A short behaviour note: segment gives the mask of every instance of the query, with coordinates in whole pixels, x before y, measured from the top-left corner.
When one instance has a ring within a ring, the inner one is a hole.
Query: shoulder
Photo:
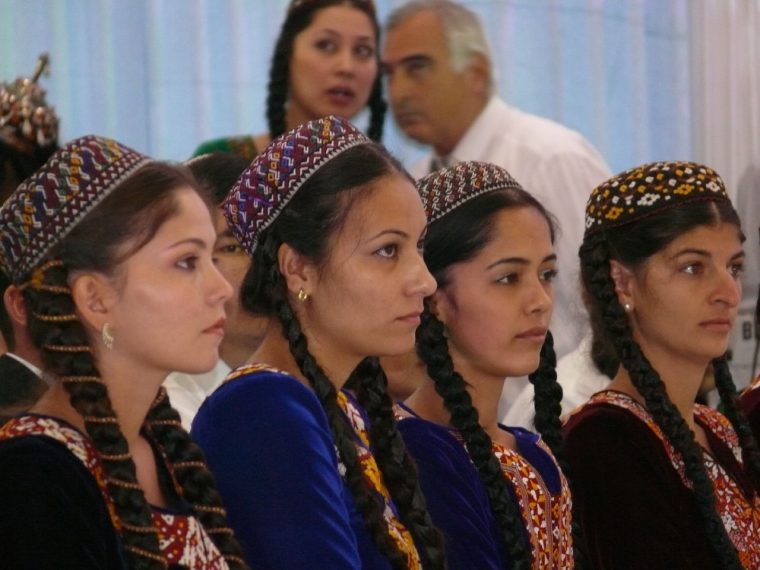
[[[465,447],[452,431],[445,427],[417,417],[406,417],[398,420],[397,426],[409,451],[417,462],[434,463],[444,463],[454,466],[470,463]]]

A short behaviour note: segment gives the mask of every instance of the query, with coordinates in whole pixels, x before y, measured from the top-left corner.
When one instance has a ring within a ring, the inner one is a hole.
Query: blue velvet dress
[[[243,547],[248,564],[253,568],[300,569],[326,568],[335,569],[390,569],[389,561],[376,545],[366,528],[363,518],[340,474],[341,469],[325,412],[313,391],[288,374],[258,365],[241,367],[232,372],[227,381],[204,402],[193,422],[192,435],[204,451],[228,512],[228,519]],[[352,425],[367,418],[345,392],[340,399],[352,410],[347,419]],[[374,463],[370,447],[364,447],[357,433],[358,454]]]

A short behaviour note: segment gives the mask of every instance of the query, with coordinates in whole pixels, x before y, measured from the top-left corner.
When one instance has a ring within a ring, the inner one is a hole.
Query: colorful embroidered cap
[[[39,78],[45,71],[49,63],[48,54],[42,54],[37,62],[37,66],[31,78],[18,78],[12,83],[0,82],[0,139],[23,152],[30,153],[37,147],[48,147],[57,143],[59,122],[53,107],[45,102],[45,92],[37,83]]]
[[[18,284],[77,223],[131,174],[151,160],[147,157],[113,140],[90,135],[73,140],[54,153],[41,168],[21,184],[0,209],[0,267]]]
[[[642,165],[621,173],[603,183],[593,190],[586,207],[585,234],[587,236],[609,228],[621,226],[661,211],[667,208],[698,200],[729,201],[725,186],[719,175],[709,167],[691,162],[656,162]]]
[[[327,116],[299,126],[273,140],[243,173],[231,190],[223,205],[228,225],[236,238],[251,255],[255,250],[260,234],[273,223],[295,194],[312,175],[329,161],[348,149],[371,141],[347,120],[333,116]]]
[[[522,189],[519,183],[504,169],[491,163],[471,161],[465,161],[432,173],[417,181],[416,185],[422,199],[429,223],[434,222],[468,201],[476,197],[489,192],[511,188]]]

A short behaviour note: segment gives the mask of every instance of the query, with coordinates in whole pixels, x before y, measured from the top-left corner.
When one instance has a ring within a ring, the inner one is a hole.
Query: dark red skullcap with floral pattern
[[[603,183],[593,190],[586,206],[585,227],[585,235],[588,236],[610,228],[621,226],[660,212],[665,209],[689,202],[706,200],[713,201],[730,201],[723,182],[719,175],[709,167],[692,162],[657,162],[646,164],[624,171]]]

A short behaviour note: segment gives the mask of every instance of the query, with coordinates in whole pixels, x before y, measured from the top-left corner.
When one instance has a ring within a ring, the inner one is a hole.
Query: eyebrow
[[[408,233],[398,229],[386,229],[367,239],[367,241],[372,241],[389,234],[392,235],[396,235],[401,237],[405,239],[409,239],[409,235]]]
[[[395,67],[404,66],[413,63],[431,63],[435,60],[431,56],[423,54],[414,54],[403,57],[394,64],[386,61],[381,62],[381,72],[387,74]]]
[[[503,258],[496,261],[490,264],[486,268],[487,271],[498,265],[503,264],[508,264],[527,265],[531,262],[527,259],[519,257],[512,257],[508,258]],[[550,254],[541,260],[541,264],[551,261],[557,261],[557,254]]]
[[[315,31],[319,32],[325,32],[335,36],[344,36],[340,31],[330,28],[321,28]],[[362,35],[354,37],[355,39],[364,40],[374,42],[373,36],[368,35]]]
[[[700,256],[710,258],[713,256],[709,251],[697,248],[687,248],[682,250],[681,250],[671,256],[670,259],[673,260],[681,256],[689,254],[699,255]],[[743,249],[731,256],[730,260],[734,260],[745,257],[747,255]]]
[[[180,240],[169,246],[167,249],[173,249],[185,244],[194,244],[201,248],[206,250],[207,246],[206,242],[199,238],[185,238],[187,239]]]

